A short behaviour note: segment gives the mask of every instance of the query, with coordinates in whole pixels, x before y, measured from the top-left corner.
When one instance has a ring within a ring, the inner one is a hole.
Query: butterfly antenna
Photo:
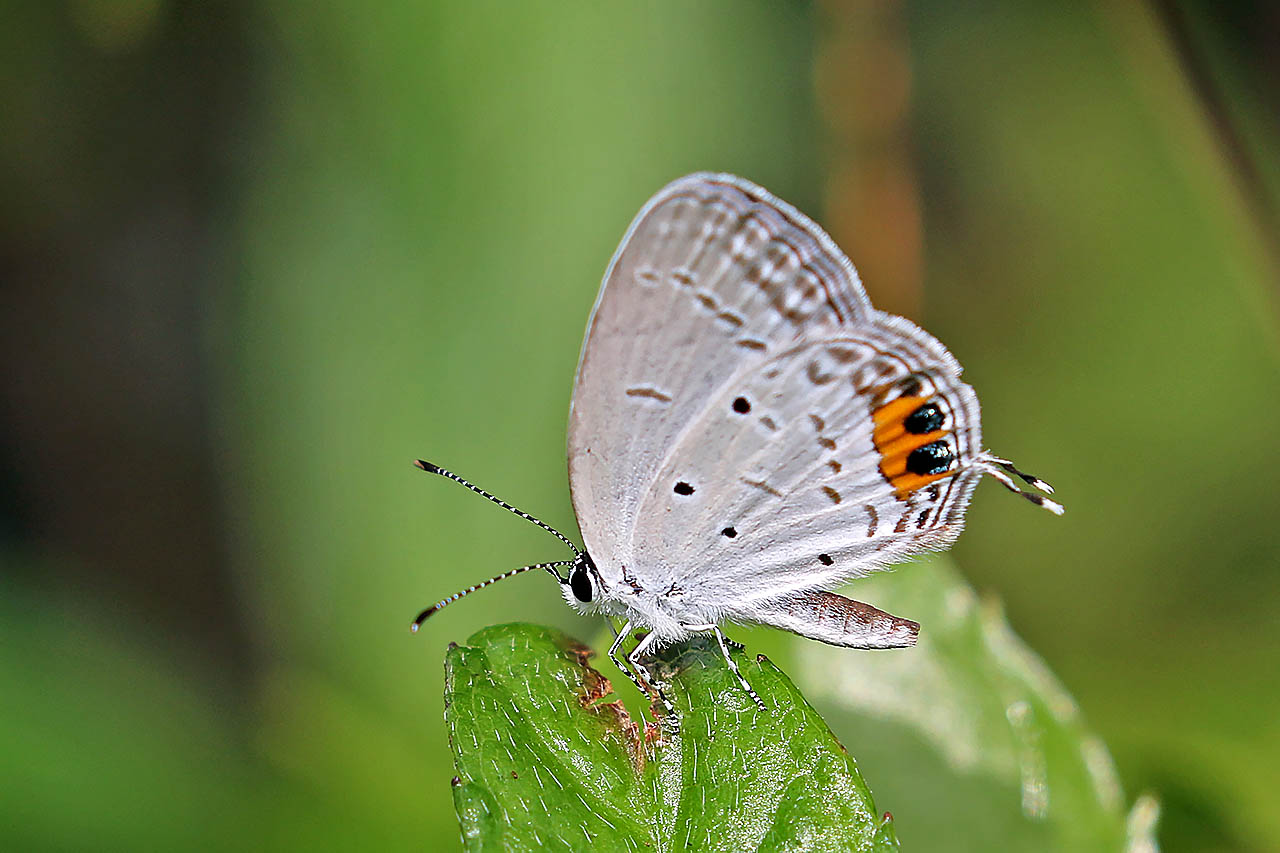
[[[562,577],[556,569],[572,565],[573,561],[563,560],[524,566],[508,571],[458,592],[423,610],[411,623],[410,631],[416,633],[424,621],[439,610],[476,591],[502,580],[528,571],[540,569],[548,571],[562,584],[567,583],[566,579]]]
[[[1018,477],[1030,485],[1048,494],[1054,494],[1053,487],[1041,479],[1020,470],[1009,460],[986,453],[985,457],[986,461],[997,465],[1006,471]]]
[[[1023,497],[1029,501],[1057,515],[1062,515],[1065,510],[1061,504],[1043,496],[1020,488],[1006,471],[1012,473],[1034,487],[1049,494],[1053,494],[1053,488],[1040,478],[1024,473],[1017,468],[1009,461],[985,452],[980,459],[980,466],[984,472],[990,475],[1010,491]]]
[[[415,461],[415,466],[428,473],[439,475],[461,485],[555,536],[571,549],[576,556],[581,553],[580,549],[570,540],[557,530],[533,516],[520,510],[490,493],[476,486],[459,476],[447,470],[426,461],[420,459]],[[536,568],[541,566],[531,566]]]

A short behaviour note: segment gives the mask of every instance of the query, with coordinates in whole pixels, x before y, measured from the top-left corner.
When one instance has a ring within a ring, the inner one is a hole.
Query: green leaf
[[[539,849],[786,851],[854,850],[891,851],[899,849],[891,818],[881,818],[855,762],[782,672],[769,661],[735,653],[740,669],[768,706],[767,714],[759,711],[732,675],[714,643],[703,638],[672,648],[659,657],[660,676],[669,681],[680,724],[679,732],[660,733],[655,724],[637,725],[619,702],[609,701],[610,682],[587,665],[590,650],[553,629],[515,623],[484,629],[462,646],[452,646],[446,657],[446,718],[458,774],[452,784],[465,846],[472,851]]]

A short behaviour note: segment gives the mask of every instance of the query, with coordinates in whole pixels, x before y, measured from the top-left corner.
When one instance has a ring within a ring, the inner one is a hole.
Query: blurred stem
[[[838,245],[844,247],[855,261],[872,300],[881,309],[919,319],[921,310],[923,271],[922,222],[910,127],[911,72],[907,30],[901,0],[849,4],[830,0],[819,4],[814,79],[817,104],[825,130],[824,147],[827,170],[824,221]]]
[[[1235,187],[1255,224],[1275,267],[1280,267],[1280,218],[1266,188],[1264,177],[1255,157],[1210,66],[1210,60],[1198,46],[1193,33],[1194,23],[1177,0],[1152,0],[1153,7],[1160,17],[1184,75],[1203,112],[1209,131],[1216,139],[1221,156],[1234,180]]]
[[[1280,308],[1274,286],[1280,281],[1280,252],[1274,210],[1266,196],[1257,166],[1244,143],[1217,87],[1190,39],[1185,16],[1172,0],[1131,0],[1117,3],[1097,2],[1101,22],[1110,28],[1118,53],[1127,63],[1155,119],[1167,125],[1169,138],[1178,141],[1171,149],[1185,174],[1211,197],[1216,198],[1233,231],[1245,236],[1244,246],[1254,251],[1245,260],[1257,274],[1258,287],[1242,287],[1244,300],[1253,307],[1280,364]]]

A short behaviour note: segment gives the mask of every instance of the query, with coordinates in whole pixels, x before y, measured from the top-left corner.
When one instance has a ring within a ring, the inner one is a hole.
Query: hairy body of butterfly
[[[859,648],[887,648],[914,645],[919,625],[828,591],[833,587],[921,552],[946,548],[959,534],[973,489],[983,473],[1055,513],[1061,506],[1015,486],[1010,473],[1047,492],[1048,486],[982,449],[978,400],[946,347],[911,322],[871,307],[852,265],[818,225],[762,189],[732,175],[695,174],[669,184],[640,211],[611,261],[592,313],[578,368],[568,429],[568,461],[573,504],[586,548],[571,561],[539,565],[557,575],[566,601],[584,613],[604,613],[625,623],[609,655],[644,689],[654,691],[642,658],[654,647],[712,631],[736,671],[719,626],[728,622],[770,625],[830,644]],[[623,665],[616,655],[622,642],[634,628],[647,632]]]

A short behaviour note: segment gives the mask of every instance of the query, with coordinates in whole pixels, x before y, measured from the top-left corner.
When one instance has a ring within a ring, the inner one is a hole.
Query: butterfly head
[[[593,613],[599,610],[602,598],[602,586],[599,572],[589,555],[584,550],[576,556],[566,578],[561,581],[561,590],[566,602],[579,611],[585,613]]]

